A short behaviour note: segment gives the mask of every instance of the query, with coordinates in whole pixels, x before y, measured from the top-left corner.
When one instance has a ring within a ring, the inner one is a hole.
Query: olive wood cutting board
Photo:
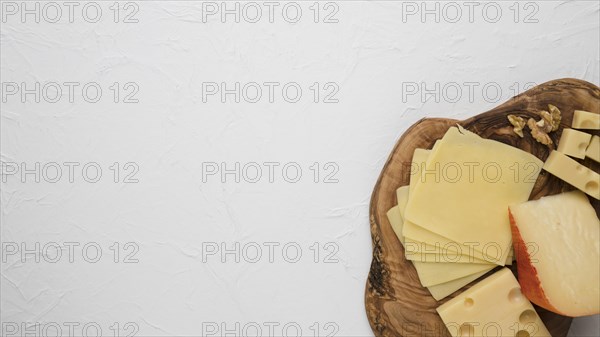
[[[404,250],[387,219],[386,212],[397,203],[395,189],[409,184],[411,158],[416,147],[430,149],[436,140],[442,138],[448,128],[458,124],[484,138],[493,139],[522,149],[533,154],[544,161],[550,153],[550,149],[534,140],[527,128],[523,139],[516,135],[507,119],[508,113],[539,120],[538,110],[547,110],[547,105],[552,104],[558,107],[562,113],[561,129],[550,134],[554,144],[558,144],[563,128],[570,127],[574,110],[584,110],[600,113],[600,88],[590,83],[574,79],[560,79],[541,84],[515,97],[494,109],[463,121],[435,118],[420,120],[406,131],[394,147],[380,175],[373,192],[370,205],[370,227],[373,249],[373,256],[365,292],[365,303],[368,319],[375,336],[382,337],[450,336],[443,322],[436,312],[436,308],[482,279],[481,278],[439,302],[430,295],[427,289],[421,286],[416,271],[411,262],[405,259]],[[531,200],[573,189],[574,188],[542,170],[532,192]],[[553,337],[566,337],[572,319],[552,313],[536,306],[537,310]],[[583,164],[598,172],[600,165],[586,158]],[[600,202],[591,199],[596,212],[600,214]],[[512,269],[516,274],[516,262]]]

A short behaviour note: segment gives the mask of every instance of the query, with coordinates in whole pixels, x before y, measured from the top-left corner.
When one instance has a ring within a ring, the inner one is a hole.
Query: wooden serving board
[[[373,247],[373,258],[366,286],[365,297],[366,312],[373,331],[379,337],[451,336],[436,311],[437,307],[473,285],[476,281],[441,301],[436,301],[420,283],[416,271],[411,262],[405,259],[403,248],[395,235],[385,213],[397,203],[395,190],[399,187],[409,184],[411,158],[416,147],[430,149],[436,140],[440,139],[450,127],[458,124],[484,138],[493,139],[528,151],[544,161],[550,153],[549,148],[535,141],[527,129],[523,139],[514,134],[506,115],[512,114],[540,119],[537,111],[546,110],[549,103],[557,106],[562,112],[561,128],[551,134],[554,144],[558,143],[563,127],[570,127],[574,110],[584,110],[600,113],[600,89],[591,83],[574,79],[561,79],[539,85],[492,110],[463,121],[436,118],[420,120],[405,132],[395,146],[385,165],[375,186],[370,203],[370,225]],[[535,199],[573,189],[574,188],[542,170],[530,198]],[[553,337],[566,337],[572,319],[549,312],[536,306],[540,315]],[[583,163],[598,172],[600,165],[587,159]],[[592,199],[596,212],[600,214],[600,202]],[[556,277],[561,277],[558,269]]]

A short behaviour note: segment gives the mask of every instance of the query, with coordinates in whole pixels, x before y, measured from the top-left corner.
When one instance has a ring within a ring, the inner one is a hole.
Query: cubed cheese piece
[[[427,169],[421,172],[421,178],[409,199],[405,213],[405,220],[456,243],[473,247],[475,251],[481,252],[486,259],[500,265],[505,265],[511,244],[511,237],[509,221],[506,211],[508,205],[528,200],[530,194],[542,164],[540,160],[531,154],[508,145],[492,140],[484,139],[473,133],[461,128],[451,127],[432,152],[427,162]],[[415,237],[406,235],[406,225],[403,229],[404,236],[415,240],[435,245],[428,237]]]
[[[561,136],[558,146],[558,151],[569,156],[582,159],[585,157],[588,146],[592,137],[590,134],[572,129],[564,129]]]
[[[593,136],[591,141],[586,151],[586,156],[591,159],[595,161],[600,163],[600,137],[598,136]]]
[[[543,169],[591,196],[596,199],[600,199],[600,175],[588,168],[580,164],[574,160],[557,151],[552,151],[545,163]]]
[[[439,301],[453,293],[487,273],[489,270],[470,275],[444,283],[428,287],[427,288],[431,294],[433,298]],[[490,266],[490,270],[494,268],[496,266]]]
[[[551,337],[549,332],[531,304],[520,291],[519,284],[509,269],[503,268],[436,309],[446,325],[451,335],[456,337],[477,336]]]
[[[572,127],[578,129],[589,129],[600,130],[600,114],[584,111],[579,110],[575,110],[573,118]]]
[[[579,191],[572,191],[510,206],[511,224],[516,251],[519,280],[523,292],[532,302],[553,312],[572,317],[596,314],[600,313],[600,222],[586,195]]]

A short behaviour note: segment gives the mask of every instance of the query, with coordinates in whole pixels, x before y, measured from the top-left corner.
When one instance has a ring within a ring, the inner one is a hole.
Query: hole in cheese
[[[514,288],[509,292],[508,297],[509,301],[513,303],[519,303],[523,301],[523,296],[520,288],[516,287],[518,288]]]
[[[474,332],[474,328],[471,324],[465,323],[461,325],[458,332],[459,333],[459,337],[469,337],[474,336],[475,330]]]
[[[586,193],[596,193],[600,186],[599,186],[598,182],[594,181],[590,181],[585,185],[585,189]]]
[[[521,330],[517,332],[515,336],[518,337],[530,337],[530,333],[528,331],[524,330]]]
[[[464,302],[464,306],[467,308],[469,308],[473,306],[474,304],[474,300],[471,298],[465,298]]]
[[[536,313],[532,310],[524,310],[519,317],[519,322],[523,324],[533,323],[536,319],[537,317]]]

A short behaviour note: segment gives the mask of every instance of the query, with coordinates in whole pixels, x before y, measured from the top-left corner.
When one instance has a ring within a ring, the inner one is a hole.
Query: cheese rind
[[[543,162],[531,154],[500,142],[482,138],[469,131],[452,127],[447,132],[430,155],[427,165],[427,170],[423,170],[421,178],[410,197],[405,213],[405,221],[409,221],[431,232],[460,244],[474,247],[475,251],[481,252],[486,259],[500,265],[505,264],[511,243],[511,236],[507,208],[511,203],[527,201]],[[428,237],[416,237],[408,235],[404,226],[403,233],[414,240],[435,245]]]
[[[591,159],[595,161],[600,163],[600,137],[598,136],[593,136],[591,141],[586,151],[586,156]]]
[[[553,312],[573,317],[600,313],[600,220],[585,194],[579,191],[572,191],[510,206],[511,224],[517,257],[519,280],[524,294],[533,302]]]
[[[557,151],[552,151],[544,164],[543,169],[549,172],[555,176],[572,185],[582,191],[595,198],[600,200],[600,175],[588,168],[580,164],[576,161]]]
[[[575,110],[573,117],[572,127],[578,129],[589,129],[600,130],[600,114],[579,110]]]
[[[586,150],[589,144],[592,137],[590,134],[572,129],[564,129],[559,142],[557,151],[558,151],[572,157],[583,159],[586,155]]]
[[[521,294],[519,284],[509,269],[503,268],[436,309],[452,336],[509,336],[552,337],[529,300]]]

